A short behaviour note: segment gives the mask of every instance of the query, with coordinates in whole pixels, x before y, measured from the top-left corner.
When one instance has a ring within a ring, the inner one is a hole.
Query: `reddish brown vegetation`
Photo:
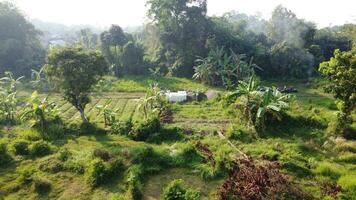
[[[165,111],[164,109],[160,115],[160,121],[163,123],[172,123],[173,121],[173,113],[171,109],[165,109]]]
[[[215,166],[216,162],[214,158],[214,156],[212,152],[208,147],[208,146],[201,143],[202,142],[197,142],[196,147],[198,150],[199,151],[203,154],[204,159],[205,157],[205,162],[209,163],[213,166]]]
[[[330,196],[335,198],[339,192],[341,192],[342,189],[341,186],[337,185],[337,184],[330,182],[324,182],[321,186],[322,191],[323,195]]]
[[[275,162],[264,164],[257,164],[253,159],[249,157],[249,158],[238,159],[236,160],[232,171],[230,175],[220,188],[218,194],[219,192],[219,199],[224,200],[230,199],[253,200],[282,199],[287,196],[297,199],[314,199],[309,195],[305,194],[297,188],[293,187],[289,181],[288,177],[280,171],[281,167],[279,163]]]

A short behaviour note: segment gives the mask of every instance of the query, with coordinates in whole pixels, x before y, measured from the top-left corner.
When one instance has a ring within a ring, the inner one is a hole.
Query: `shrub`
[[[279,163],[274,163],[260,164],[255,161],[251,158],[245,158],[241,159],[237,159],[235,162],[235,165],[229,176],[225,181],[218,191],[219,199],[223,200],[228,199],[254,199],[258,200],[267,199],[290,199],[292,198],[281,198],[282,196],[293,197],[292,199],[313,199],[313,198],[306,194],[299,192],[299,188],[297,188],[289,182],[287,177],[280,171],[281,167]]]
[[[59,123],[51,123],[46,125],[42,133],[44,138],[50,140],[63,139],[65,135],[65,130],[63,124]]]
[[[129,167],[127,171],[126,180],[129,185],[138,185],[143,177],[144,173],[144,169],[142,165],[138,164],[135,164],[130,167]]]
[[[31,141],[37,141],[43,139],[41,133],[34,129],[25,129],[27,130],[22,130],[17,134],[19,134],[21,138]]]
[[[69,171],[72,172],[79,174],[83,174],[85,172],[85,168],[84,165],[81,164],[73,161],[71,160],[65,162],[63,168],[64,166],[64,169]]]
[[[116,159],[111,159],[109,162],[109,172],[110,176],[120,175],[125,169],[125,166],[122,159],[118,158],[114,158]]]
[[[12,148],[15,154],[18,155],[28,155],[29,153],[29,148],[28,148],[30,143],[26,140],[20,139],[16,140],[12,143]]]
[[[129,134],[129,135],[133,140],[140,141],[146,141],[149,137],[149,136],[153,134],[158,133],[161,131],[161,127],[160,120],[156,117],[152,118],[150,118],[139,123],[135,124],[132,130]]]
[[[143,196],[143,195],[138,184],[130,184],[128,187],[126,194],[128,198],[129,197],[130,200],[132,199],[133,200],[141,200]]]
[[[52,150],[50,144],[46,142],[41,140],[42,141],[37,141],[31,144],[30,147],[30,152],[32,156],[39,156],[39,157],[51,154],[52,152]]]
[[[140,147],[133,149],[132,154],[132,163],[135,164],[141,164],[144,168],[145,172],[153,173],[154,172],[161,170],[162,167],[165,167],[170,165],[170,161],[171,161],[169,156],[161,152],[155,151],[152,147],[142,146],[144,147]]]
[[[20,172],[20,179],[21,179],[23,183],[28,184],[26,183],[31,183],[33,180],[34,170],[30,169],[26,169]]]
[[[35,179],[34,182],[34,190],[38,193],[45,193],[49,192],[51,188],[51,184],[49,180],[42,178],[38,179]]]
[[[93,153],[93,155],[95,158],[99,158],[105,161],[109,161],[112,157],[112,156],[108,151],[101,149],[95,149]]]
[[[57,173],[63,170],[63,163],[55,157],[51,157],[41,161],[41,163],[39,165],[39,169],[43,171],[53,173]]]
[[[176,127],[173,128],[165,128],[163,129],[159,132],[151,134],[146,141],[147,142],[159,144],[165,141],[167,142],[171,142],[180,140],[185,137],[182,130]]]
[[[11,159],[11,157],[8,152],[7,147],[7,146],[4,142],[0,141],[0,166],[7,164]]]
[[[86,180],[89,185],[93,187],[95,187],[105,182],[108,170],[103,160],[97,158],[89,162],[89,163],[85,171],[86,175]]]
[[[133,127],[133,125],[132,118],[129,119],[124,122],[116,122],[111,125],[111,131],[113,134],[117,134],[128,135],[131,131]]]
[[[245,143],[248,143],[253,141],[253,136],[245,131],[239,128],[233,127],[232,127],[227,131],[226,135],[227,134],[228,139],[234,140],[238,140]]]
[[[94,124],[87,122],[80,124],[80,133],[83,134],[105,134],[105,130],[99,128]]]
[[[171,156],[173,157],[173,161],[175,165],[180,166],[191,166],[197,163],[201,163],[204,159],[201,155],[197,150],[194,144],[190,143],[185,143],[187,144],[180,144],[183,146],[179,146],[177,149],[175,144],[171,150]]]
[[[190,189],[185,186],[183,180],[180,179],[172,181],[165,189],[164,188],[163,194],[161,197],[162,200],[196,200],[200,199],[200,192],[196,190]]]
[[[216,169],[212,166],[206,164],[202,164],[197,167],[200,172],[200,175],[202,179],[208,181],[206,180],[211,180],[217,177],[217,173]]]
[[[67,161],[72,155],[72,153],[66,148],[61,149],[58,153],[58,159],[62,161]]]

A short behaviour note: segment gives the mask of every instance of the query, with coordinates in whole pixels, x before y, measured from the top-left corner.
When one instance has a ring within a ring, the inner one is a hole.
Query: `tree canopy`
[[[57,87],[63,91],[64,98],[74,106],[80,113],[83,121],[87,121],[84,112],[86,105],[90,102],[89,93],[93,85],[97,83],[104,74],[108,72],[108,64],[105,59],[100,53],[91,51],[85,51],[80,48],[56,48],[51,50],[48,56],[46,65],[44,66],[46,75]]]
[[[29,22],[26,19],[14,4],[7,2],[0,2],[0,71],[0,75],[3,75],[5,71],[10,71],[16,75],[30,75],[32,68],[39,68],[43,62],[44,58],[44,51],[39,41],[40,32]]]
[[[355,109],[356,105],[356,51],[343,52],[339,50],[335,50],[333,58],[326,62],[321,63],[319,70],[331,83],[326,87],[326,91],[332,93],[336,99],[340,100],[342,103],[340,106],[341,113],[339,117],[340,129],[344,128],[350,122],[350,118],[351,112]]]

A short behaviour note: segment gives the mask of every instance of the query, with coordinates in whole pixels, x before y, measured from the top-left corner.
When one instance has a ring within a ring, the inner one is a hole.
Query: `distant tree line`
[[[351,24],[335,27],[319,29],[312,23],[299,18],[291,11],[281,6],[276,7],[270,19],[265,20],[258,16],[251,16],[233,11],[218,17],[207,16],[207,0],[149,0],[147,2],[149,22],[136,32],[126,33],[119,25],[112,25],[108,30],[98,34],[93,32],[88,28],[77,32],[76,39],[68,45],[75,47],[80,46],[83,50],[94,51],[100,51],[110,65],[110,73],[117,76],[132,75],[144,75],[150,73],[195,78],[209,84],[230,87],[234,87],[237,82],[250,74],[251,69],[262,78],[303,78],[316,75],[319,63],[330,59],[335,49],[347,51],[356,46],[355,37],[356,25]],[[45,56],[45,49],[40,42],[41,32],[34,28],[13,4],[6,2],[0,2],[0,73],[4,75],[4,71],[11,71],[16,75],[30,76],[32,69],[38,68],[43,65]]]

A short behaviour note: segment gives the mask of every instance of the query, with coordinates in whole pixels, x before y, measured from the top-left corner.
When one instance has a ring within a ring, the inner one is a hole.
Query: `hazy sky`
[[[146,20],[145,16],[146,12],[145,4],[146,0],[11,0],[15,2],[28,17],[50,22],[57,22],[69,25],[76,24],[88,24],[106,26],[112,24],[117,24],[124,27],[140,25]],[[233,10],[249,14],[255,14],[258,12],[267,20],[270,16],[272,11],[277,5],[282,4],[296,13],[298,17],[303,18],[316,23],[320,27],[342,24],[346,22],[352,23],[356,23],[356,0],[208,0],[208,15],[220,15],[225,12]]]

